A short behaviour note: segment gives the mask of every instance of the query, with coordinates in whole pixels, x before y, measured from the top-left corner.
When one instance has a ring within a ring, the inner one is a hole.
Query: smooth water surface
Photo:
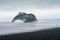
[[[5,35],[18,33],[27,32],[31,32],[40,30],[49,29],[53,28],[60,27],[60,20],[52,19],[54,20],[50,19],[52,20],[48,19],[50,20],[45,19],[47,20],[42,19],[44,20],[40,20],[37,22],[33,22],[27,23],[23,23],[13,22],[15,23],[7,22],[0,22],[0,35]]]

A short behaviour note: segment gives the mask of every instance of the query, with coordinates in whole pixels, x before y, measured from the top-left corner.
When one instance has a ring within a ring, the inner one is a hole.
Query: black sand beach
[[[60,40],[60,0],[0,0],[0,40]]]
[[[2,36],[1,34],[0,39],[1,40],[60,40],[60,28],[52,28],[54,29],[49,29],[43,30],[32,32],[20,33],[8,35],[4,35]]]

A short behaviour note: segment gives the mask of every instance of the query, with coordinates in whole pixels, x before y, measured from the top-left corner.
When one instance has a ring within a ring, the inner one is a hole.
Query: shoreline
[[[19,33],[15,34],[8,35],[0,36],[0,40],[59,40],[60,38],[60,27],[56,28],[50,29],[47,29],[38,31],[32,32]]]

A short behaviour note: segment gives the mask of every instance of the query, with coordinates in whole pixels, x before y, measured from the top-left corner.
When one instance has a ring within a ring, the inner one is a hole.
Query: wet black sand
[[[1,34],[0,39],[1,40],[60,40],[60,28],[52,28],[54,29],[49,29],[37,31],[33,32],[21,33],[14,34],[8,35],[4,35],[2,36]]]

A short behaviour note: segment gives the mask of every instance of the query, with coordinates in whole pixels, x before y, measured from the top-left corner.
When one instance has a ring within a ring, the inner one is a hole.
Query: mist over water
[[[0,22],[9,21],[10,22],[13,18],[13,17],[17,15],[18,13],[18,12],[22,11],[20,12],[33,13],[37,18],[38,19],[60,19],[60,0],[0,0]]]
[[[58,27],[60,27],[60,0],[0,0],[0,35],[7,34],[17,33],[24,32],[35,31],[44,29],[48,29]],[[26,12],[27,14],[32,13],[35,15],[38,20],[38,22],[34,22],[33,24],[33,22],[29,23],[21,23],[23,22],[19,20],[13,23],[11,23],[12,19],[19,13],[17,12]]]

